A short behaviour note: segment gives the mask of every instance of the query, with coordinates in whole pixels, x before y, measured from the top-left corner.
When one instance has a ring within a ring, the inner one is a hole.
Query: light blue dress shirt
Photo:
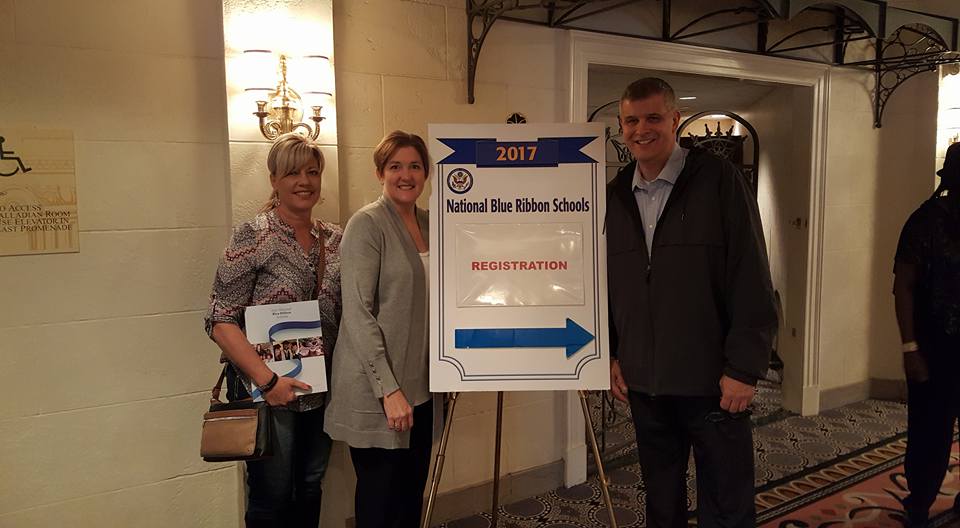
[[[674,148],[666,164],[654,180],[648,182],[641,176],[639,165],[636,166],[633,178],[632,188],[643,224],[648,255],[652,254],[652,244],[657,224],[678,177],[684,166],[688,150],[675,143]]]

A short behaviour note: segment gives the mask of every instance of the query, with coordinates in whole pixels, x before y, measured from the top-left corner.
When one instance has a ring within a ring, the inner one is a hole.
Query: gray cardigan
[[[421,259],[413,242],[392,202],[382,197],[358,211],[347,223],[341,245],[341,285],[343,312],[332,367],[332,378],[325,418],[325,430],[333,439],[343,441],[352,447],[405,448],[409,446],[409,432],[398,433],[388,429],[381,397],[400,388],[412,406],[429,401],[428,329],[429,305],[426,295],[426,280]],[[418,208],[416,214],[424,240],[428,239],[428,213]]]

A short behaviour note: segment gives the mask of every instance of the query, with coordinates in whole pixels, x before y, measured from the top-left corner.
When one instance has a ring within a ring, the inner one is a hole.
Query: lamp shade
[[[295,73],[291,81],[293,85],[297,87],[309,106],[327,106],[333,91],[332,72],[330,61],[328,57],[323,55],[306,55],[298,59],[294,68]]]
[[[255,92],[259,91],[268,92],[275,90],[277,82],[277,60],[270,50],[255,49],[251,50],[244,50],[240,63],[242,88],[248,92]]]

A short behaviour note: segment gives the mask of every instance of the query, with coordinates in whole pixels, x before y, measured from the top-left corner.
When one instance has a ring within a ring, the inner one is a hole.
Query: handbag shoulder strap
[[[317,273],[316,288],[313,296],[318,298],[322,287],[323,278],[325,274],[325,269],[326,265],[325,258],[325,239],[322,221],[317,220],[317,228],[319,235],[318,243],[319,245],[319,261],[317,267]]]
[[[220,400],[220,396],[222,385],[226,375],[228,364],[225,363],[217,382],[211,391],[211,398],[210,403],[222,403]]]

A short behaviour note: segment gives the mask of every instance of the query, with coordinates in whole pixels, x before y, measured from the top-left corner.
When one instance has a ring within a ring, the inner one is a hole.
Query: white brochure
[[[246,334],[248,341],[253,344],[258,354],[268,367],[279,375],[295,378],[312,386],[312,391],[296,390],[300,394],[327,392],[327,382],[325,357],[321,346],[322,340],[322,332],[320,326],[319,304],[316,300],[290,303],[252,306],[245,309]],[[248,389],[256,402],[264,399],[251,385]]]

